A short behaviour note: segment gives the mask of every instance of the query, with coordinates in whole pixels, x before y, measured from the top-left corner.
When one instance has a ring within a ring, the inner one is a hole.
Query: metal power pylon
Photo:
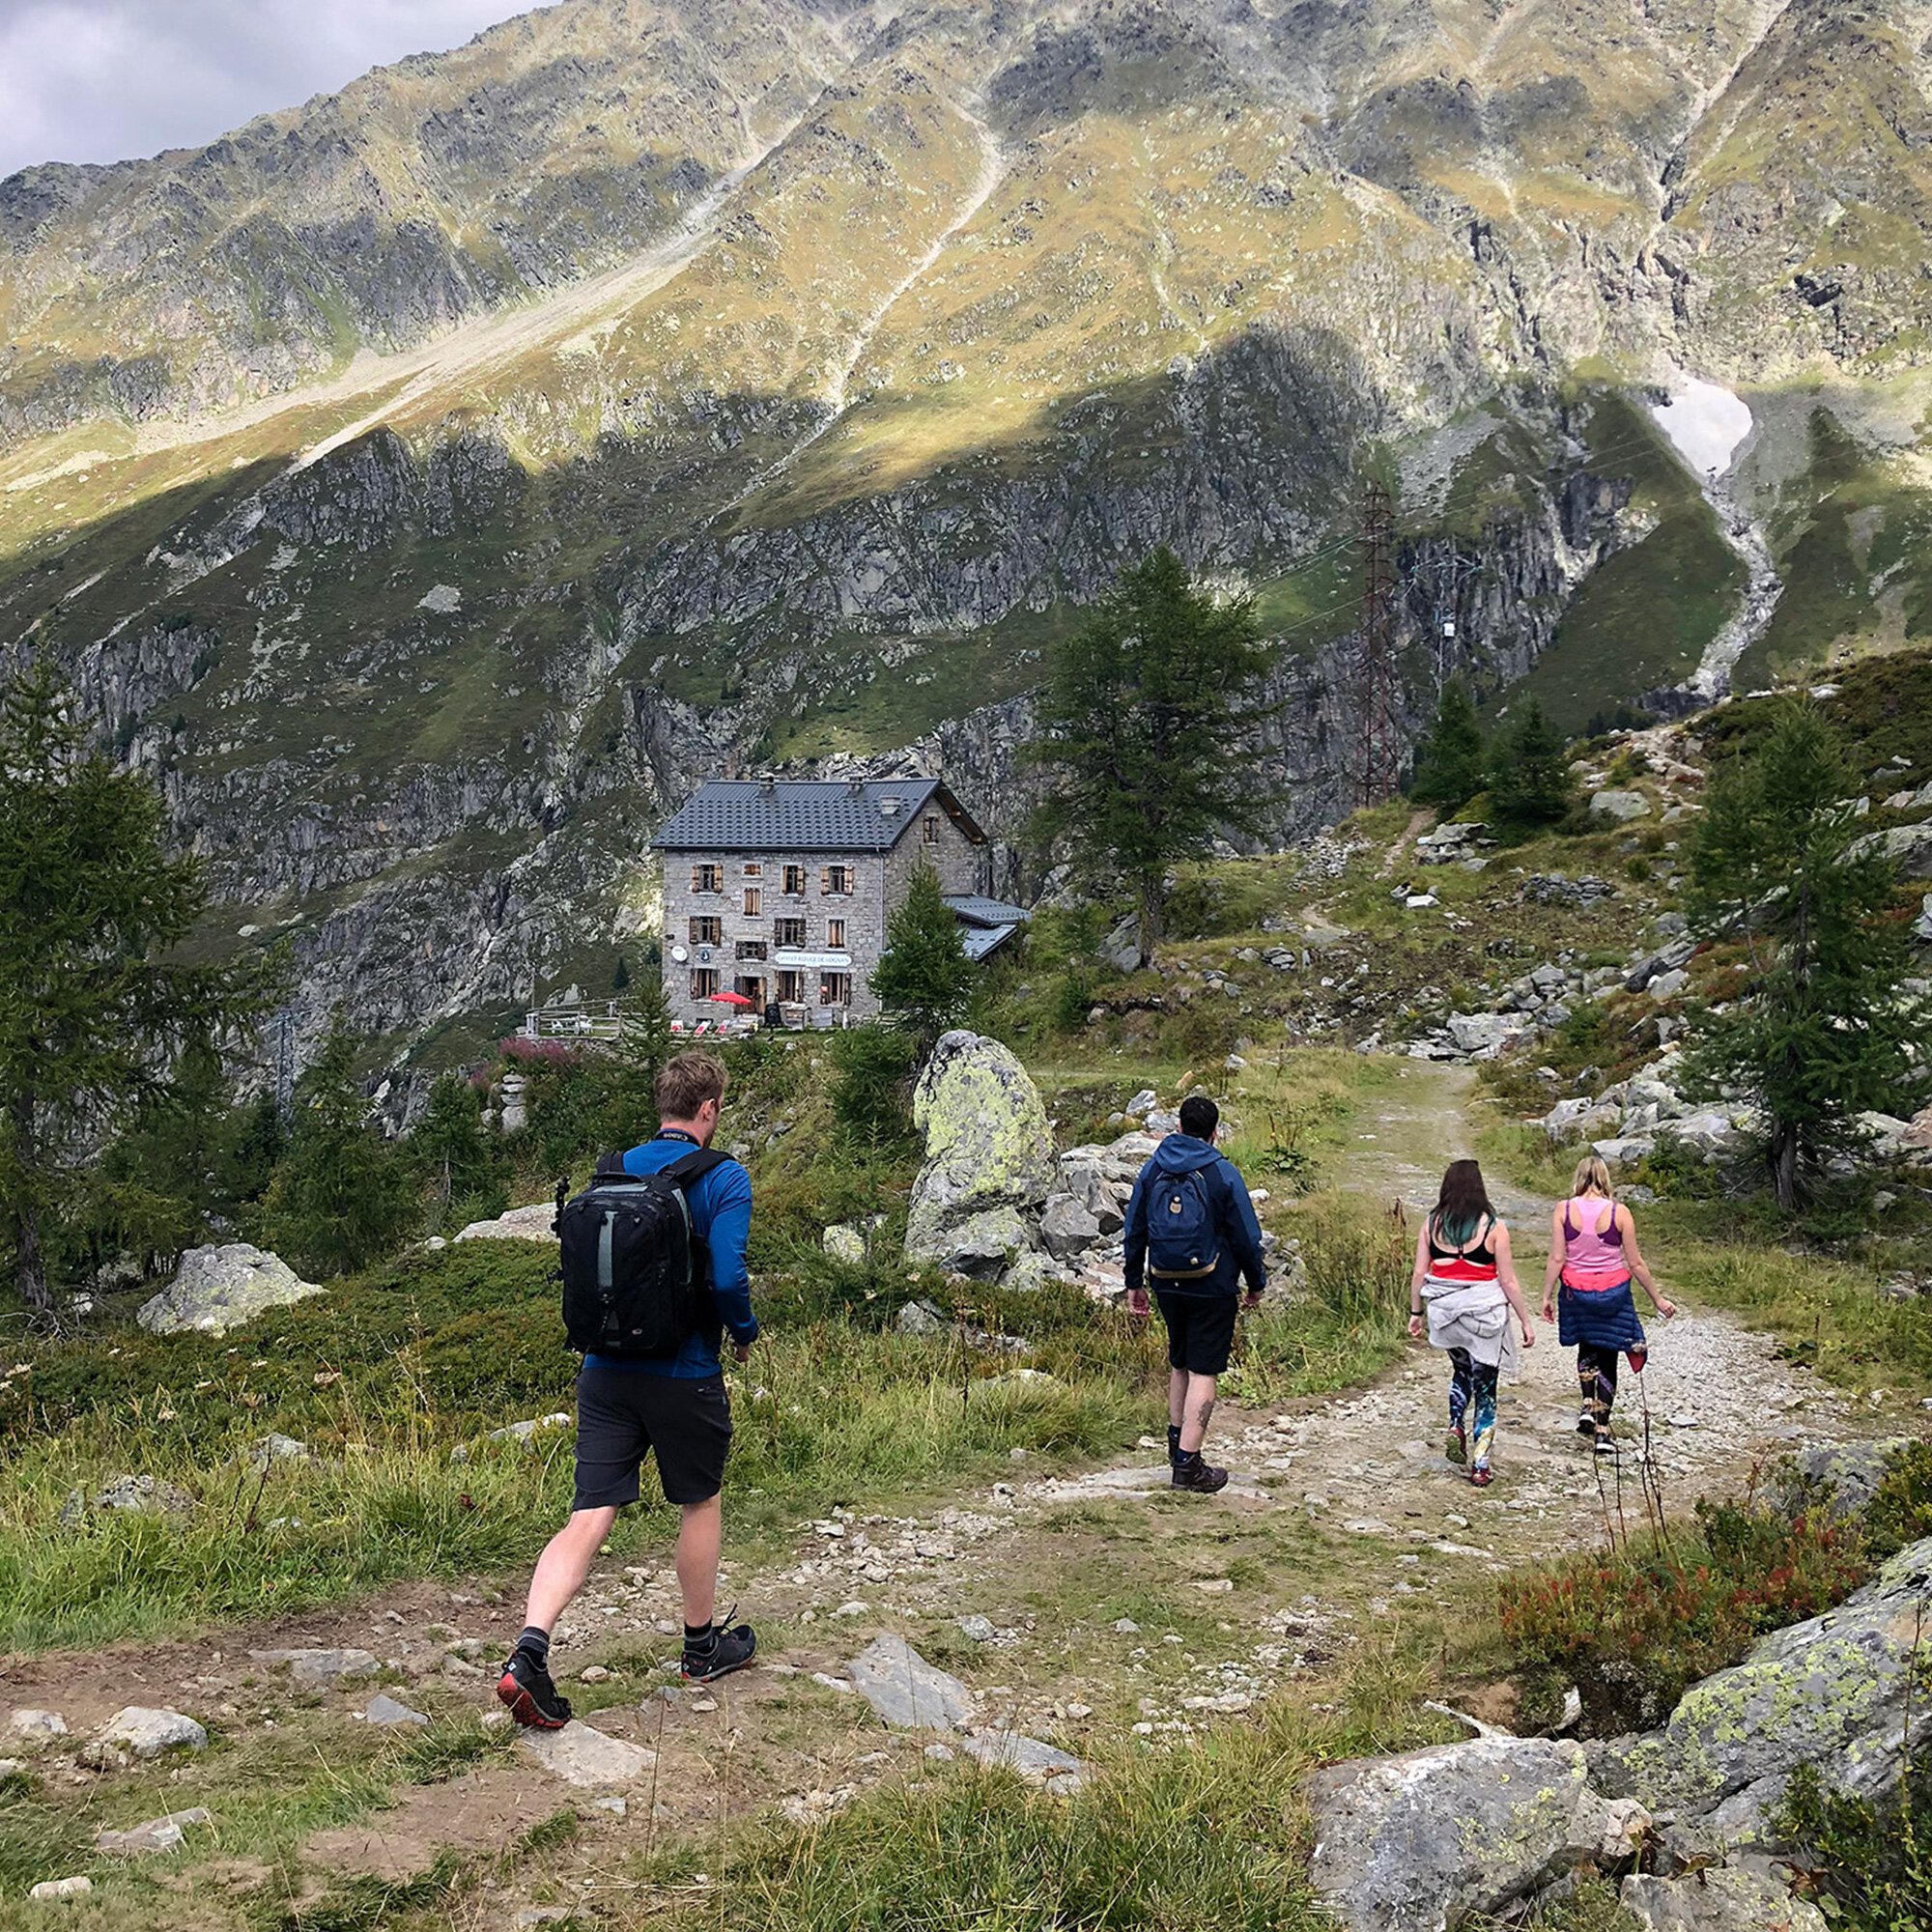
[[[1390,496],[1380,485],[1371,483],[1364,493],[1359,542],[1363,563],[1358,662],[1355,699],[1360,731],[1358,788],[1361,803],[1372,806],[1392,796],[1399,786],[1403,753],[1399,718],[1400,670],[1396,636],[1396,577],[1393,558],[1393,521]]]

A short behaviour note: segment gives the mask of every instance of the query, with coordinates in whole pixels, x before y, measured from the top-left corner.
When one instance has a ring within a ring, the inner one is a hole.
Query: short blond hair
[[[717,1058],[701,1050],[688,1050],[669,1059],[658,1072],[653,1093],[661,1121],[692,1121],[706,1101],[721,1101],[727,1083],[726,1069]]]
[[[1594,1191],[1606,1199],[1615,1200],[1609,1165],[1599,1155],[1593,1152],[1579,1158],[1573,1175],[1572,1197],[1582,1197]]]

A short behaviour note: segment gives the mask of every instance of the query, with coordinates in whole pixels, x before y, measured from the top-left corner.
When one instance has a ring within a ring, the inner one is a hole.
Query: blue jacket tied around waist
[[[1124,1281],[1130,1293],[1145,1286],[1149,1240],[1148,1202],[1151,1192],[1164,1179],[1184,1174],[1198,1174],[1214,1218],[1217,1251],[1214,1272],[1198,1280],[1155,1281],[1152,1285],[1163,1293],[1232,1296],[1238,1293],[1242,1276],[1256,1293],[1264,1288],[1266,1279],[1260,1226],[1246,1186],[1236,1167],[1208,1143],[1179,1132],[1167,1136],[1145,1165],[1134,1188],[1126,1213],[1124,1232]]]

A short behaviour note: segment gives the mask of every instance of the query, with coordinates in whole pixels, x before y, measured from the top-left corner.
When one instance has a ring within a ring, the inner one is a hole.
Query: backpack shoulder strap
[[[729,1163],[733,1159],[729,1153],[714,1149],[697,1149],[658,1173],[679,1190],[685,1189],[720,1166]]]

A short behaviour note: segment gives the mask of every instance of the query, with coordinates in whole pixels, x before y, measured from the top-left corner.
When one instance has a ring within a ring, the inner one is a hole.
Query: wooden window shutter
[[[830,888],[831,867],[821,867],[821,895],[829,894]]]

